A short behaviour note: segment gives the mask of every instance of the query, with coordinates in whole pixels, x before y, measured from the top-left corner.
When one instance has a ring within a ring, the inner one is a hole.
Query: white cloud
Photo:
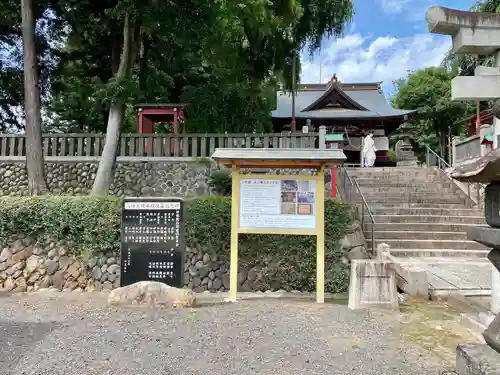
[[[400,13],[406,8],[420,2],[424,1],[426,0],[380,0],[380,4],[384,11],[388,13]]]
[[[411,71],[430,66],[438,66],[451,45],[451,41],[449,37],[427,34],[417,34],[411,37],[399,39],[391,36],[383,36],[375,38],[365,37],[359,34],[351,34],[340,39],[331,41],[329,45],[322,47],[321,56],[315,55],[312,61],[307,55],[303,55],[301,82],[306,83],[320,82],[320,65],[322,73],[321,81],[325,82],[335,74],[342,82],[370,82],[383,81],[386,87],[395,80],[405,76]]]

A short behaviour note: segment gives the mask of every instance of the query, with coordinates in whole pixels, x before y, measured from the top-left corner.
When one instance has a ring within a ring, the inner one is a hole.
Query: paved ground
[[[339,374],[392,374],[419,375],[436,374],[449,366],[455,343],[440,346],[435,343],[436,333],[448,335],[446,326],[439,322],[441,318],[435,315],[430,319],[426,308],[417,310],[409,306],[401,313],[365,313],[349,311],[345,305],[328,303],[320,306],[310,301],[265,299],[241,301],[235,304],[214,304],[191,309],[167,310],[149,310],[142,308],[111,308],[106,306],[106,294],[45,293],[33,295],[0,297],[0,365],[3,374],[21,375],[146,374],[178,375],[213,374],[221,375],[310,374],[330,375]],[[442,313],[446,306],[433,306]],[[430,331],[422,328],[423,321]],[[445,351],[434,351],[438,347]],[[436,328],[432,324],[443,325]]]
[[[491,276],[492,266],[490,261],[485,258],[438,257],[424,257],[420,258],[398,258],[403,263],[416,265],[423,269],[427,270],[430,292],[441,295],[451,293],[460,293],[466,295],[491,295]]]

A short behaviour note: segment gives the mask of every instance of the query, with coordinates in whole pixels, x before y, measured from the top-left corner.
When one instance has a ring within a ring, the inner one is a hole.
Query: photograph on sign
[[[240,218],[239,227],[247,229],[285,229],[311,230],[315,229],[316,222],[315,211],[315,204],[316,182],[312,180],[268,179],[242,179],[240,183]]]

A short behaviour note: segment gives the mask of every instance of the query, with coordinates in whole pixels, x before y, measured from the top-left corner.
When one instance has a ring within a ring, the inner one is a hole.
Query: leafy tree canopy
[[[41,75],[40,80],[45,129],[56,129],[68,132],[104,132],[110,103],[119,98],[126,104],[123,131],[136,131],[137,117],[132,105],[142,102],[189,102],[189,132],[229,131],[270,131],[270,112],[274,105],[276,89],[280,86],[291,87],[291,56],[300,57],[299,50],[306,47],[312,52],[318,48],[323,37],[338,37],[353,15],[352,0],[228,0],[223,2],[214,0],[173,0],[169,2],[154,0],[78,0],[34,0],[37,20],[38,57]],[[19,0],[5,0],[0,5],[0,46],[7,46],[8,55],[0,57],[0,118],[4,124],[19,126],[19,119],[15,110],[22,106],[22,66],[13,62],[18,61],[21,52]],[[136,53],[130,74],[119,80],[113,78],[117,71],[123,46],[123,30],[125,18],[133,22]],[[300,72],[300,60],[295,68]]]
[[[443,67],[431,67],[416,71],[407,77],[396,82],[397,93],[391,100],[395,108],[416,109],[418,113],[412,118],[414,148],[421,157],[426,145],[440,153],[442,157],[446,158],[448,145],[452,136],[460,135],[464,129],[464,119],[473,114],[474,108],[468,103],[451,100],[451,84],[452,74]]]

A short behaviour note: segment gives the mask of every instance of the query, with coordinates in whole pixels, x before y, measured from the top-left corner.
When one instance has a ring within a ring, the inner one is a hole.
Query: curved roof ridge
[[[318,104],[328,96],[331,92],[336,91],[346,100],[351,104],[358,110],[365,111],[369,110],[363,106],[353,99],[343,90],[338,82],[332,82],[328,89],[317,99],[312,103],[305,108],[300,111],[305,112],[312,110]]]

